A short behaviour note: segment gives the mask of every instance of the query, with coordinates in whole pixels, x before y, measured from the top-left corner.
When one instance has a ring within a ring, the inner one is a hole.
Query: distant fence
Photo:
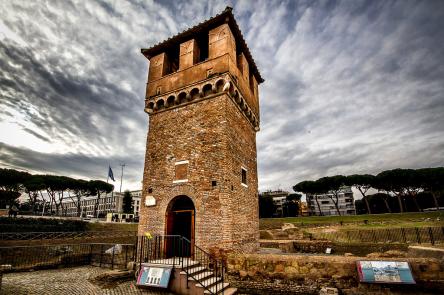
[[[352,230],[342,230],[334,232],[312,233],[311,235],[312,239],[321,240],[328,240],[347,243],[348,242],[358,242],[381,243],[396,243],[419,244],[429,244],[433,245],[438,244],[444,244],[444,227],[415,227],[413,228],[391,228]]]
[[[99,238],[111,238],[134,237],[138,236],[136,231],[83,231],[81,232],[6,232],[0,233],[0,241],[8,241],[27,240],[25,241],[34,240],[49,240],[60,239],[64,240],[69,239],[76,239]]]
[[[113,269],[116,268],[126,268],[127,263],[134,260],[135,254],[135,244],[130,244],[88,243],[90,244],[49,245],[51,246],[26,246],[0,247],[0,265],[11,265],[11,271],[20,271],[30,269],[46,269],[50,268],[89,265],[104,267]]]

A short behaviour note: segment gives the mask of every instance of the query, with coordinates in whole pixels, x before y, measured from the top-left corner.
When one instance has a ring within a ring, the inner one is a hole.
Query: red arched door
[[[184,256],[191,256],[193,252],[194,241],[195,237],[195,208],[191,199],[183,194],[173,199],[170,203],[166,212],[166,236],[182,236],[191,243],[185,242],[183,246],[178,243],[178,239],[167,238],[167,243],[166,247],[168,256],[176,256],[180,253]]]

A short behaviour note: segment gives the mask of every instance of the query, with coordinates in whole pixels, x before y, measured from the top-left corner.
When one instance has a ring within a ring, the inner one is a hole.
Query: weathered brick
[[[259,129],[259,102],[255,72],[248,73],[248,60],[241,53],[244,76],[237,66],[235,38],[228,24],[219,24],[206,28],[209,35],[209,59],[193,65],[197,57],[190,55],[199,50],[195,38],[188,42],[177,40],[182,43],[179,71],[166,75],[158,75],[160,52],[151,58],[150,75],[156,75],[154,80],[149,76],[146,94],[146,110],[150,115],[143,183],[143,198],[150,196],[156,200],[156,206],[142,206],[140,211],[139,234],[146,232],[161,235],[169,233],[166,215],[171,205],[172,200],[178,196],[185,195],[191,199],[195,208],[195,244],[205,249],[220,248],[245,252],[254,252],[258,247],[259,230],[258,217],[258,192],[256,152],[256,133]],[[242,184],[242,169],[246,170],[247,184]],[[249,74],[253,82],[249,86]],[[181,167],[177,167],[179,163],[186,163]]]

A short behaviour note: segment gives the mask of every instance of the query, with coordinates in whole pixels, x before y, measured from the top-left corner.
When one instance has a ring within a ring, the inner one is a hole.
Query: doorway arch
[[[195,228],[195,207],[193,201],[188,196],[184,195],[179,195],[172,199],[168,205],[165,218],[166,222],[165,234],[168,236],[181,236],[185,238],[191,242],[191,247],[184,253],[181,254],[185,256],[190,256],[192,253],[191,249],[193,249],[194,242]],[[168,242],[167,248],[168,253],[176,256],[175,244]]]

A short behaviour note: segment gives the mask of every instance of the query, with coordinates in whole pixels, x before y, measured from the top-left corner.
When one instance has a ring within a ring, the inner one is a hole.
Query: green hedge
[[[41,218],[16,218],[0,217],[0,232],[58,232],[81,231],[87,231],[87,222],[76,220],[51,219]]]

